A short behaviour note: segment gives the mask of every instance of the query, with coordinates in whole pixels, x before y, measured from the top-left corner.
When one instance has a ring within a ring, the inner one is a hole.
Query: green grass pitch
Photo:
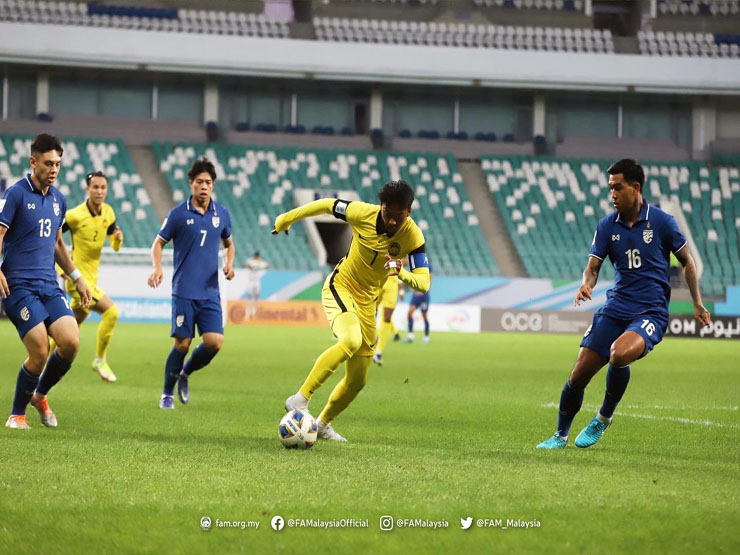
[[[29,406],[30,431],[0,429],[0,553],[233,553],[449,552],[459,548],[479,552],[625,552],[736,553],[740,551],[740,412],[739,343],[730,341],[665,339],[648,358],[632,366],[632,380],[610,430],[592,449],[542,452],[533,447],[553,433],[560,391],[578,351],[578,336],[433,334],[430,345],[390,343],[382,367],[373,366],[367,387],[334,426],[351,441],[346,444],[320,442],[307,452],[285,451],[276,436],[284,399],[298,388],[319,352],[333,342],[327,330],[284,328],[228,328],[223,350],[211,365],[191,378],[191,404],[166,412],[158,408],[164,361],[171,344],[166,325],[118,325],[108,358],[120,382],[106,385],[91,370],[96,325],[82,326],[82,348],[74,367],[48,399],[59,420],[58,430],[45,429]],[[0,323],[0,406],[9,414],[15,378],[25,351],[8,321]],[[288,519],[368,519],[368,529],[270,529],[270,519],[276,514]],[[574,438],[602,402],[605,374],[595,377],[572,429]],[[449,528],[379,529],[379,516],[449,521]],[[538,528],[478,528],[480,518],[538,520]],[[223,521],[260,521],[259,529],[200,528],[203,515]],[[316,394],[310,409],[316,416],[337,380],[338,375]],[[461,530],[462,517],[473,517],[473,528]]]

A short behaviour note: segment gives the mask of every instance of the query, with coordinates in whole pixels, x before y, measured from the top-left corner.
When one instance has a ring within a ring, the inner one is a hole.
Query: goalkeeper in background
[[[87,191],[88,199],[67,212],[63,232],[69,231],[72,239],[72,260],[81,273],[91,290],[92,300],[88,308],[84,307],[72,281],[65,278],[65,288],[71,299],[70,305],[79,326],[83,323],[92,310],[100,314],[102,320],[98,326],[96,346],[96,356],[91,366],[105,382],[116,382],[117,378],[107,362],[107,352],[119,314],[118,309],[111,298],[97,285],[102,248],[107,237],[114,251],[119,251],[123,241],[123,234],[117,225],[113,208],[105,202],[108,190],[108,180],[101,171],[86,174]],[[50,352],[53,352],[54,344],[52,339]]]
[[[344,377],[334,389],[326,405],[317,419],[318,438],[340,441],[347,440],[332,429],[331,423],[353,400],[366,383],[376,340],[376,300],[386,279],[399,279],[415,290],[427,291],[430,281],[423,233],[409,216],[414,198],[413,190],[404,180],[388,182],[378,193],[380,206],[361,202],[330,199],[319,199],[276,217],[273,234],[287,233],[292,224],[306,217],[329,214],[351,225],[353,237],[347,256],[341,259],[326,280],[322,292],[322,303],[331,328],[338,342],[320,354],[300,390],[286,400],[285,410],[306,409],[313,394],[327,381],[342,362],[347,363]],[[407,255],[410,271],[403,268],[401,259]]]

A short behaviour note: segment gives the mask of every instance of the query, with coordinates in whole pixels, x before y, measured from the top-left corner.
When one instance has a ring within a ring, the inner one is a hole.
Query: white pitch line
[[[643,419],[656,420],[701,426],[725,428],[740,429],[740,425],[729,423],[716,422],[709,420],[699,420],[679,417],[661,416],[620,412],[615,412],[615,415],[639,418]],[[541,407],[546,408],[559,408],[559,404],[550,401],[550,403],[542,404]],[[583,408],[594,410],[600,408],[600,405],[584,405]],[[661,407],[667,409],[671,407]],[[699,409],[690,409],[693,410],[701,410]]]

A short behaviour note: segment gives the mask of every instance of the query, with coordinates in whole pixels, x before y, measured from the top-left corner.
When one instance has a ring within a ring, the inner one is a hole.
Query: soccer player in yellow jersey
[[[347,440],[333,430],[331,423],[349,405],[366,383],[376,340],[376,300],[386,279],[399,279],[415,290],[426,291],[429,286],[429,274],[423,233],[409,216],[414,198],[413,189],[404,181],[393,181],[386,184],[379,193],[380,206],[361,202],[330,199],[320,199],[280,215],[276,218],[273,233],[288,232],[291,225],[301,219],[328,213],[352,226],[353,237],[348,253],[337,265],[325,281],[322,292],[322,303],[331,328],[338,342],[323,352],[318,358],[300,390],[286,400],[285,410],[305,409],[316,390],[327,381],[341,363],[346,362],[345,377],[338,383],[317,420],[319,438],[340,441]],[[410,271],[403,268],[401,258],[408,256]]]
[[[123,234],[117,225],[113,208],[104,202],[107,196],[108,182],[106,176],[99,171],[86,175],[88,197],[85,202],[68,211],[63,231],[70,230],[72,241],[72,259],[90,287],[92,294],[92,301],[89,308],[84,308],[71,280],[66,280],[66,289],[72,300],[70,304],[79,326],[87,317],[91,309],[100,314],[102,319],[97,331],[96,357],[91,366],[105,382],[113,382],[117,380],[106,359],[107,352],[119,314],[117,307],[109,296],[99,288],[97,282],[102,248],[107,236],[114,251],[119,251],[123,241]]]
[[[392,316],[398,301],[399,291],[399,280],[396,278],[388,278],[382,288],[377,304],[379,309],[381,309],[381,320],[378,331],[378,344],[372,360],[377,364],[382,366],[382,354],[391,335],[398,336],[398,332],[392,321]]]

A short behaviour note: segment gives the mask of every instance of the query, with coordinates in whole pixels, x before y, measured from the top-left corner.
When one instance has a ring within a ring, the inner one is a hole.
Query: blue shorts
[[[612,343],[626,331],[634,331],[642,337],[645,343],[645,350],[639,358],[646,356],[662,339],[668,327],[668,319],[661,315],[649,314],[638,316],[631,320],[614,318],[597,312],[594,316],[592,324],[586,331],[579,346],[589,348],[605,357],[609,358]]]
[[[223,334],[223,322],[220,298],[197,300],[172,296],[172,318],[171,337],[194,338],[196,323],[200,335],[211,332]]]
[[[410,306],[419,307],[422,312],[426,313],[428,310],[430,302],[430,296],[429,292],[419,295],[413,294],[410,302]]]
[[[27,283],[21,284],[8,284],[11,292],[9,297],[2,300],[4,310],[16,328],[21,340],[33,328],[43,321],[47,329],[57,320],[64,316],[74,316],[66,296],[57,283],[45,282],[40,282],[32,285]]]

